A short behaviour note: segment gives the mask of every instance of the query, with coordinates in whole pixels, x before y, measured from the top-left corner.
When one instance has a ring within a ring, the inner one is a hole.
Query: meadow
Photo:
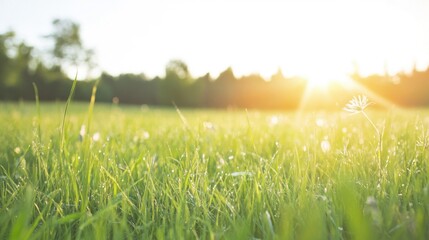
[[[159,108],[71,102],[66,110],[66,103],[0,103],[0,239],[429,239],[429,152],[429,110],[373,109],[370,105],[365,111],[370,121],[362,114],[350,114],[340,108],[336,111],[286,112],[231,109],[219,110]]]

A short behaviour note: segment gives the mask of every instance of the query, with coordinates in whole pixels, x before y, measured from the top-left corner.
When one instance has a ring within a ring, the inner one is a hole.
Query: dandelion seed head
[[[327,140],[323,140],[320,145],[323,152],[325,153],[329,151],[330,151],[331,147],[330,142]]]
[[[279,120],[280,121],[278,116],[273,116],[271,117],[269,122],[271,126],[274,126],[279,124]]]
[[[325,126],[326,122],[323,118],[318,118],[316,121],[316,125],[319,127],[321,127]]]
[[[101,133],[97,132],[95,133],[94,133],[92,137],[93,141],[97,142],[98,141],[100,140],[100,134]]]
[[[367,196],[366,205],[367,205],[371,207],[375,207],[377,206],[377,202],[375,198],[373,196],[369,196],[368,198]]]
[[[308,151],[307,150],[307,146],[304,145],[302,149],[303,149],[304,152]]]
[[[349,113],[354,114],[359,113],[365,110],[368,106],[372,104],[372,102],[369,102],[368,98],[364,95],[358,95],[357,97],[355,96],[349,101],[343,109],[344,110]]]
[[[150,134],[146,131],[144,131],[142,135],[143,139],[145,139],[145,140],[150,138]]]
[[[17,146],[14,150],[14,151],[16,154],[20,154],[21,153],[21,149],[18,147]]]
[[[82,125],[79,132],[79,141],[83,141],[84,137],[86,134],[86,126],[84,125]]]
[[[207,122],[203,122],[203,127],[207,130],[214,130],[215,128],[214,129],[214,124],[210,122],[206,121]]]
[[[83,136],[86,134],[86,126],[84,125],[82,125],[79,133],[82,137]]]
[[[217,168],[221,168],[224,164],[225,166],[225,160],[223,158],[219,158],[218,160],[218,164]]]

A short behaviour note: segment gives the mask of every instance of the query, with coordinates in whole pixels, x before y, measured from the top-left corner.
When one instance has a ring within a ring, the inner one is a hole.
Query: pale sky
[[[383,73],[386,68],[391,74],[402,70],[409,71],[415,63],[419,69],[425,69],[429,64],[429,0],[281,0],[216,0],[158,0],[148,1],[118,0],[0,0],[0,34],[13,29],[19,38],[39,48],[48,48],[46,40],[41,37],[52,32],[52,19],[57,18],[67,18],[81,24],[81,35],[85,46],[95,49],[100,69],[114,75],[127,72],[136,73],[144,73],[150,77],[164,74],[165,64],[172,59],[180,59],[187,63],[193,76],[200,76],[210,72],[214,78],[222,71],[231,66],[237,75],[260,73],[267,78],[280,67],[286,75],[299,75],[310,78],[339,78],[353,69],[353,63],[357,63],[362,74]]]

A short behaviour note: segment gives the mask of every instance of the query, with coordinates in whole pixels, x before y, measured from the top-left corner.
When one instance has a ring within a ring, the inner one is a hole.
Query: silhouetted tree
[[[80,34],[80,26],[76,23],[70,20],[66,19],[55,19],[52,23],[54,28],[54,32],[45,37],[52,39],[54,43],[54,45],[50,52],[53,58],[53,64],[61,67],[62,71],[63,70],[68,67],[84,66],[89,71],[93,68],[95,64],[93,61],[94,51],[90,49],[85,49],[82,42]]]
[[[14,64],[14,73],[13,75],[15,79],[16,86],[16,90],[20,98],[27,99],[34,99],[34,92],[32,89],[32,72],[30,68],[31,63],[33,59],[32,54],[33,47],[28,46],[24,43],[20,43],[16,48],[16,54]]]
[[[15,32],[7,32],[5,33],[0,35],[0,99],[6,99],[10,98],[10,89],[9,89],[13,84],[10,79],[10,75],[12,72],[12,61],[13,61],[9,55],[9,53],[12,47],[15,34],[13,33]]]
[[[235,89],[234,99],[238,107],[251,108],[261,108],[268,104],[269,102],[274,100],[268,95],[267,86],[268,85],[265,81],[260,75],[256,74],[252,74],[250,75],[241,77],[237,82],[237,86],[240,86]]]
[[[281,69],[279,68],[278,68],[277,72],[271,76],[270,81],[273,83],[281,83],[285,82],[285,78]]]
[[[114,84],[115,78],[107,73],[103,72],[100,76],[99,81],[100,81],[98,86],[97,93],[97,100],[103,102],[111,102],[114,96]]]
[[[210,84],[209,101],[209,106],[214,107],[226,107],[235,105],[234,98],[235,87],[237,80],[235,76],[231,67],[228,67],[225,71],[221,72],[216,80]]]
[[[161,104],[171,106],[173,102],[178,105],[183,105],[188,106],[190,103],[187,94],[187,90],[192,80],[190,75],[188,69],[187,65],[183,62],[179,60],[172,60],[167,64],[165,72],[165,78],[160,82],[160,86],[159,99]]]
[[[209,73],[208,73],[203,76],[196,79],[190,87],[188,93],[190,97],[190,101],[192,106],[197,107],[205,107],[209,106],[209,97],[208,99],[210,88],[210,84],[211,84],[213,80],[210,75]]]

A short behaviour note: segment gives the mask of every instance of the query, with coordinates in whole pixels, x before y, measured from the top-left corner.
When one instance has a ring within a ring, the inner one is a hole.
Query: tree
[[[166,66],[166,77],[174,77],[182,80],[183,81],[188,81],[190,78],[190,74],[188,68],[188,66],[183,61],[179,60],[172,60],[168,62]]]
[[[13,67],[14,69],[13,74],[15,86],[17,92],[20,98],[29,99],[34,99],[34,94],[32,85],[32,81],[33,73],[31,70],[31,63],[33,60],[32,52],[34,47],[29,46],[22,42],[16,46],[16,50]]]
[[[216,80],[215,82],[219,84],[227,84],[227,85],[235,83],[237,79],[236,78],[231,67],[228,67],[227,69],[220,73],[220,74]]]
[[[235,89],[237,84],[237,80],[235,76],[231,67],[229,67],[220,74],[216,80],[210,84],[209,101],[209,106],[216,107],[226,107],[235,105]]]
[[[281,69],[282,68],[278,68],[277,72],[271,76],[270,81],[273,83],[280,83],[285,81],[285,78]]]
[[[54,41],[54,45],[50,52],[53,57],[53,65],[60,66],[63,71],[67,71],[70,67],[83,67],[87,73],[93,69],[95,65],[93,59],[94,55],[94,51],[90,49],[86,49],[83,45],[80,34],[80,26],[76,23],[70,20],[66,19],[56,19],[52,22],[54,29],[53,33],[46,36]]]
[[[9,76],[11,72],[12,59],[9,55],[9,52],[15,35],[14,32],[7,32],[5,33],[0,35],[0,99],[5,99],[5,94],[8,92],[6,88],[11,84],[8,83],[9,79]]]
[[[187,65],[183,61],[179,60],[171,60],[166,66],[166,72],[165,79],[161,83],[159,96],[161,104],[167,105],[171,105],[173,102],[178,105],[190,105],[189,100],[188,89],[192,79],[189,72]]]

